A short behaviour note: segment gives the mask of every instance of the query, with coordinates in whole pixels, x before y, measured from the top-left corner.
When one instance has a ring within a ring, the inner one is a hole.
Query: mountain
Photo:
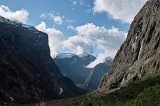
[[[97,91],[91,93],[87,93],[87,95],[79,98],[74,98],[67,100],[45,103],[46,104],[50,104],[60,106],[160,106],[160,0],[149,0],[143,7],[134,19],[131,25],[126,41],[124,42],[114,58],[111,69],[108,73],[106,73]]]
[[[95,57],[89,54],[84,53],[86,54],[77,55],[69,53],[60,53],[62,54],[58,54],[54,60],[55,60],[55,62],[61,71],[64,76],[68,77],[73,80],[74,83],[78,86],[82,88],[84,88],[88,90],[93,90],[97,88],[103,75],[109,70],[112,61],[108,60],[105,62],[96,66],[94,69],[89,69],[85,67],[96,59]]]
[[[101,83],[99,89],[101,91],[106,91],[115,89],[120,88],[126,86],[132,82],[141,79],[149,77],[150,75],[157,74],[153,76],[156,76],[160,71],[160,1],[158,0],[149,0],[145,5],[140,11],[134,19],[133,23],[132,23],[126,40],[122,45],[115,57],[113,61],[113,64],[110,72],[106,74]]]
[[[31,26],[25,25],[21,23],[13,21],[11,21],[2,17],[0,17],[0,103],[3,102],[33,102],[47,100],[51,100],[55,99],[71,97],[83,94],[85,91],[81,89],[76,87],[74,83],[68,78],[67,77],[63,77],[57,66],[52,58],[51,59],[48,43],[48,35],[45,33],[39,31],[33,27]]]
[[[91,77],[90,82],[88,85],[90,88],[97,89],[100,83],[102,78],[103,78],[104,74],[110,70],[112,62],[112,60],[106,60],[106,62],[98,64],[94,69],[94,71]]]
[[[60,53],[62,54],[58,54],[54,60],[55,60],[55,62],[61,71],[63,75],[68,77],[72,79],[76,84],[80,84],[84,82],[88,76],[90,72],[90,71],[85,68],[85,66],[86,66],[91,62],[95,60],[95,57],[90,55],[83,55],[79,56],[74,54],[66,53]]]

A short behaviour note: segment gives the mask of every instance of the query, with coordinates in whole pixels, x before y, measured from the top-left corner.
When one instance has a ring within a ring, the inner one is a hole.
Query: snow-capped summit
[[[89,55],[88,53],[85,53],[77,55],[80,57],[84,57],[85,55],[85,57]]]
[[[72,58],[73,56],[77,56],[75,54],[71,53],[61,53],[57,55],[56,58],[63,58],[61,59],[66,58]]]
[[[18,21],[13,21],[5,18],[1,16],[0,17],[0,23],[3,24],[4,23],[9,25],[13,25],[13,27],[20,27],[27,30],[31,30],[32,32],[36,33],[40,32],[34,27],[26,24],[24,24]],[[39,37],[41,37],[40,34]],[[4,27],[5,27],[5,26],[4,25]]]
[[[21,22],[15,21],[13,21],[5,18],[1,16],[0,17],[0,21],[1,23],[14,24],[16,25],[17,24]]]

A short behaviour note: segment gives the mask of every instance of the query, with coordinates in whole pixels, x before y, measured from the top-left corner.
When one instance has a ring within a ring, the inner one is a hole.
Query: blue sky
[[[109,57],[114,57],[121,44],[123,43],[125,39],[131,23],[134,17],[147,0],[38,0],[40,1],[34,0],[1,0],[0,3],[1,4],[0,9],[0,15],[6,18],[13,20],[19,21],[36,27],[37,29],[47,33],[49,37],[49,44],[51,51],[51,56],[54,57],[57,53],[66,52],[78,54],[87,53],[92,54],[97,57],[96,63],[104,61],[104,58]]]
[[[23,8],[29,12],[29,19],[27,23],[28,24],[35,26],[41,22],[41,21],[45,21],[48,27],[52,27],[53,26],[58,29],[62,30],[65,34],[67,36],[71,36],[75,33],[71,30],[67,30],[67,27],[69,23],[65,22],[61,25],[58,25],[54,24],[52,20],[49,20],[40,18],[40,16],[41,14],[56,13],[60,15],[65,17],[65,19],[68,19],[74,21],[71,23],[73,26],[77,26],[82,25],[88,23],[93,23],[96,25],[100,26],[104,26],[107,28],[114,26],[124,31],[128,31],[129,25],[130,24],[122,23],[118,20],[115,20],[107,16],[106,13],[100,14],[99,13],[95,14],[94,14],[92,10],[93,6],[93,0],[85,0],[84,4],[80,4],[78,0],[76,4],[74,6],[73,1],[69,0],[43,0],[36,2],[38,1],[30,0],[16,0],[16,2],[13,0],[1,0],[0,3],[4,5],[9,7],[11,10],[15,11]]]

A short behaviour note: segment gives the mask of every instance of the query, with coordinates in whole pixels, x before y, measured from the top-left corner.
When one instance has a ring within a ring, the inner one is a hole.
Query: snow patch
[[[132,46],[132,51],[134,52],[137,48],[137,43],[133,43]]]
[[[80,54],[78,55],[80,58],[88,56],[88,54],[86,53],[82,53],[84,54]]]
[[[32,26],[24,24],[21,25],[26,28],[31,28]]]
[[[141,45],[138,56],[138,61],[140,58],[140,56],[143,51],[143,47],[144,39],[143,41],[142,39],[141,43],[140,47]]]
[[[62,58],[60,59],[66,58],[70,58],[74,56],[74,54],[70,53],[60,53],[62,54],[58,54],[56,58]]]
[[[5,18],[1,16],[0,17],[0,22],[3,23],[11,24],[15,26],[16,26],[21,23],[18,21],[13,21]]]
[[[60,88],[59,95],[60,95],[64,92],[63,88]]]
[[[84,84],[86,86],[88,86],[89,83],[93,74],[94,70],[93,68],[90,73],[89,74],[89,75],[85,81]]]
[[[9,97],[9,98],[11,101],[12,103],[14,100],[14,98],[13,97]]]

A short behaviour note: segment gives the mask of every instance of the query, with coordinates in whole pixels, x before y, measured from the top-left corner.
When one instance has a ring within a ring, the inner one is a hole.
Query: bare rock
[[[137,78],[141,78],[148,75],[149,74],[153,73],[158,72],[160,71],[160,0],[149,0],[140,11],[135,18],[131,26],[126,40],[122,45],[115,57],[111,71],[106,75],[104,77],[99,87],[100,92],[101,91],[105,91],[113,89],[116,89],[127,85],[131,82],[135,80]]]

